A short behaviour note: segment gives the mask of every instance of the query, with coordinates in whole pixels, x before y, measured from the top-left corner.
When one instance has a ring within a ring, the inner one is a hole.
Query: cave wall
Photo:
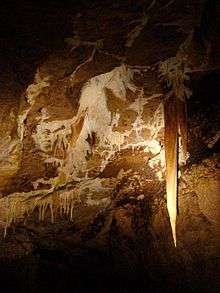
[[[86,292],[91,289],[116,291],[141,289],[162,290],[182,287],[187,290],[208,289],[211,283],[214,291],[218,284],[219,238],[219,102],[219,63],[217,51],[216,16],[218,11],[214,1],[150,1],[109,3],[103,4],[98,1],[85,3],[81,1],[80,5],[60,7],[46,7],[41,17],[35,6],[26,4],[17,12],[20,31],[15,39],[10,40],[5,35],[1,53],[4,70],[1,78],[0,117],[1,121],[0,138],[0,226],[1,230],[0,255],[2,279],[6,289],[37,292],[44,290]],[[190,98],[184,100],[187,106],[188,152],[186,164],[181,160],[183,153],[180,148],[179,159],[177,237],[177,247],[174,246],[167,207],[166,188],[166,171],[164,129],[164,105],[170,88],[160,80],[160,65],[180,61],[187,64],[187,82],[184,86],[190,93]],[[29,21],[23,15],[34,15],[32,22],[41,23],[41,27],[33,26],[31,31],[25,27]],[[40,18],[47,18],[48,27]],[[14,28],[10,21],[9,29]]]

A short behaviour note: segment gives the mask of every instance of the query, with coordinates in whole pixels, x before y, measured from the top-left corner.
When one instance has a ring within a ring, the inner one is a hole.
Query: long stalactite
[[[186,99],[191,95],[191,91],[188,88],[185,83],[189,78],[187,74],[189,70],[186,64],[182,63],[182,60],[177,58],[171,58],[160,65],[160,75],[161,81],[165,83],[167,93],[165,94],[164,109],[165,130],[164,134],[166,167],[166,184],[167,202],[167,206],[172,232],[175,247],[177,245],[176,228],[176,224],[178,208],[178,173],[180,148],[181,148],[184,164],[187,158],[187,127],[186,104]]]
[[[166,181],[167,203],[167,207],[170,219],[172,231],[173,239],[176,247],[176,228],[177,206],[177,168],[178,168],[177,164],[178,148],[178,125],[177,104],[177,100],[174,96],[165,101],[164,106],[165,130],[165,146],[166,168]]]
[[[181,101],[174,96],[173,96],[165,101],[164,106],[165,132],[165,146],[166,168],[166,181],[167,203],[167,207],[170,219],[172,231],[173,239],[176,247],[176,221],[178,208],[178,204],[177,200],[178,196],[178,172],[179,140],[179,136],[181,139],[182,152],[185,159],[187,155],[187,134],[186,111],[186,106],[185,102]]]

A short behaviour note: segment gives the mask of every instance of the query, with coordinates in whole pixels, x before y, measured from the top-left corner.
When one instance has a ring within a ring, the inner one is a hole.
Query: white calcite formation
[[[39,73],[39,71],[38,70],[35,76],[33,84],[29,85],[26,90],[25,94],[26,102],[27,100],[27,105],[21,112],[18,116],[17,122],[18,126],[17,129],[18,137],[19,137],[21,141],[23,141],[25,130],[25,119],[26,121],[28,115],[31,110],[31,109],[34,104],[37,97],[41,94],[42,90],[50,85],[49,80],[50,79],[48,76],[42,78]]]
[[[170,90],[170,95],[174,94],[177,98],[183,101],[185,101],[185,99],[190,97],[192,93],[191,91],[186,84],[188,80],[189,82],[190,76],[189,78],[190,69],[187,64],[187,63],[183,61],[180,57],[171,57],[165,61],[160,63],[159,70],[159,76],[161,80],[166,82],[167,86]]]
[[[91,146],[87,139],[94,133],[97,140],[97,149],[101,155],[101,159],[100,171],[103,171],[108,162],[118,151],[128,149],[144,148],[155,155],[160,153],[161,147],[158,142],[155,142],[159,131],[164,127],[163,120],[163,107],[160,103],[154,114],[146,124],[142,117],[144,106],[153,98],[158,98],[162,95],[154,95],[145,99],[142,92],[133,84],[133,71],[124,65],[122,65],[105,74],[100,75],[90,79],[83,88],[81,94],[79,102],[79,107],[77,115],[71,119],[67,120],[52,121],[48,122],[45,114],[40,117],[39,122],[36,128],[36,132],[32,135],[36,145],[43,153],[53,153],[53,157],[47,157],[46,162],[60,165],[59,171],[67,177],[77,178],[78,174],[87,170],[87,155],[92,153]],[[120,112],[113,113],[108,109],[106,89],[111,90],[112,94],[118,99],[126,102],[127,89],[138,94],[136,100],[128,105],[127,109],[132,110],[137,113],[136,118],[130,129],[124,132],[114,131],[114,127],[117,127],[120,119]],[[69,141],[74,123],[82,116],[84,116],[83,126],[74,146],[69,145]],[[61,149],[66,155],[62,162],[56,156],[57,149]],[[149,139],[145,139],[141,134],[144,129],[149,129],[151,134]],[[125,139],[135,133],[135,138],[132,143],[127,143]],[[162,163],[164,167],[164,159]],[[154,139],[152,143],[151,139]]]
[[[46,210],[50,209],[52,222],[54,218],[54,202],[58,195],[60,213],[67,215],[72,219],[72,215],[75,204],[80,201],[81,196],[86,193],[86,205],[109,205],[109,196],[96,200],[92,195],[102,193],[109,194],[113,189],[105,186],[100,178],[88,176],[89,169],[88,158],[98,154],[99,160],[98,168],[100,173],[104,171],[107,165],[114,159],[115,155],[126,150],[142,150],[151,159],[147,160],[143,157],[143,165],[147,164],[153,169],[159,180],[164,180],[165,162],[164,147],[158,135],[164,128],[164,113],[161,94],[155,94],[151,96],[145,96],[143,89],[137,87],[133,82],[135,71],[123,64],[109,72],[93,77],[82,87],[77,114],[70,119],[64,120],[51,120],[46,108],[42,108],[40,115],[36,117],[37,125],[31,135],[37,148],[45,158],[45,164],[51,164],[57,168],[58,176],[48,179],[40,178],[33,183],[34,190],[29,192],[13,193],[5,199],[1,199],[1,203],[5,208],[5,219],[7,228],[14,220],[22,218],[38,207],[40,220],[44,218]],[[50,87],[49,78],[41,79],[37,73],[34,83],[28,87],[26,93],[29,106],[20,114],[18,121],[18,132],[21,142],[24,137],[25,128],[24,121],[37,97],[45,87]],[[132,112],[134,119],[125,130],[120,129],[120,122],[126,110]],[[116,107],[115,111],[109,110],[109,92],[114,101],[118,101],[124,105],[122,110]],[[154,114],[149,116],[145,116],[146,105],[154,101]],[[81,119],[82,124],[73,144],[74,128]],[[50,189],[40,189],[40,184],[50,184]],[[73,187],[67,189],[66,184],[75,182]],[[88,139],[95,137],[94,146]],[[133,95],[132,99],[128,99],[129,94]]]

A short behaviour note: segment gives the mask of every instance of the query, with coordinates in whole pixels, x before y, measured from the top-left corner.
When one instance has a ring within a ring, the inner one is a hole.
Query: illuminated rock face
[[[134,84],[134,73],[137,79],[142,74],[141,70],[130,69],[127,65],[123,64],[108,72],[91,78],[82,86],[77,103],[77,108],[72,111],[76,113],[71,119],[52,120],[46,105],[40,108],[40,113],[34,117],[29,127],[33,130],[29,134],[39,155],[45,158],[43,162],[47,169],[53,167],[57,175],[48,179],[40,178],[33,182],[33,190],[26,193],[15,193],[10,195],[10,201],[4,212],[7,216],[3,221],[7,223],[6,228],[12,222],[22,218],[27,213],[42,205],[45,210],[49,207],[53,218],[53,197],[57,197],[53,193],[60,187],[64,188],[69,183],[87,181],[93,184],[93,180],[97,180],[113,160],[122,152],[130,151],[134,155],[137,150],[143,154],[143,167],[150,167],[160,181],[163,181],[164,173],[166,164],[167,206],[171,224],[174,242],[176,246],[177,189],[177,174],[178,170],[177,155],[178,151],[177,138],[178,128],[182,129],[181,119],[178,106],[175,106],[175,101],[171,100],[172,107],[166,108],[166,96],[162,93],[155,93],[149,96],[144,92],[144,88]],[[41,77],[42,72],[38,69],[33,84],[29,85],[25,92],[26,104],[18,115],[17,124],[17,133],[21,146],[25,144],[25,136],[28,130],[26,124],[32,111],[41,101],[39,101],[42,93],[47,100],[47,95],[44,91],[50,91],[50,83],[55,81],[53,75]],[[182,79],[177,75],[181,75],[181,65],[176,68],[177,60],[175,65],[161,65],[160,70],[162,78],[173,88],[176,98],[184,101],[186,90],[182,90],[186,77],[184,69]],[[51,185],[47,192],[48,198],[43,191],[43,204],[41,198],[41,191],[38,187],[40,183]],[[68,79],[69,86],[74,88],[76,71]],[[74,196],[64,200],[68,203],[73,210]],[[166,122],[165,139],[164,145],[164,121]],[[113,190],[117,186],[114,185],[106,188]],[[164,105],[166,110],[169,114],[164,115]],[[44,215],[44,211],[39,208],[40,214]],[[11,147],[5,156],[9,157]],[[63,205],[61,200],[59,209],[62,209]],[[98,193],[99,187],[92,191]],[[2,199],[2,206],[5,206],[4,199]],[[23,202],[25,197],[27,208]],[[78,70],[83,65],[78,65]],[[174,72],[173,77],[169,72]],[[93,55],[89,62],[93,61]],[[36,193],[34,189],[39,189]]]
[[[48,261],[50,270],[54,271],[53,255],[61,255],[59,262],[66,268],[67,261],[71,271],[86,271],[86,275],[103,271],[110,276],[114,270],[120,275],[126,274],[126,280],[140,272],[149,283],[166,279],[173,291],[173,278],[168,274],[177,275],[177,268],[193,282],[192,272],[198,273],[199,261],[207,263],[210,259],[210,273],[215,270],[213,261],[218,255],[219,233],[219,127],[218,74],[210,52],[215,50],[213,43],[214,37],[198,40],[200,34],[192,28],[199,24],[203,1],[198,1],[195,12],[194,4],[182,1],[170,1],[166,4],[158,0],[143,4],[145,10],[137,12],[135,7],[123,4],[106,4],[101,14],[98,9],[86,9],[73,17],[75,32],[58,35],[59,49],[51,48],[44,58],[36,56],[37,64],[30,64],[21,85],[17,80],[20,74],[19,67],[15,77],[10,66],[1,78],[0,109],[0,230],[2,234],[0,241],[0,260],[6,257],[10,260],[28,257],[36,263],[32,265],[38,271],[38,257]],[[187,287],[184,277],[181,284]],[[176,276],[176,288],[180,287]],[[104,260],[100,265],[100,254]],[[186,121],[186,108],[188,108],[188,116]],[[192,13],[199,14],[196,19]],[[47,260],[47,253],[52,260]],[[100,30],[96,29],[99,22]]]
[[[102,179],[102,175],[120,154],[127,153],[135,158],[137,151],[142,157],[142,163],[140,167],[151,169],[158,181],[163,181],[165,166],[164,148],[163,143],[164,124],[163,97],[162,93],[156,93],[150,96],[144,93],[143,88],[134,85],[134,71],[124,64],[106,73],[91,78],[82,87],[77,104],[76,115],[69,119],[52,120],[46,105],[41,108],[40,112],[34,119],[32,123],[36,127],[28,126],[33,130],[29,133],[25,120],[28,124],[29,115],[39,101],[41,95],[45,89],[50,90],[50,79],[53,80],[53,76],[41,78],[39,69],[33,84],[28,86],[26,92],[27,104],[18,116],[17,131],[21,144],[25,145],[25,136],[30,135],[35,150],[43,159],[42,163],[48,168],[53,168],[57,175],[47,179],[43,177],[32,181],[32,190],[20,193],[13,193],[6,198],[1,199],[1,203],[5,208],[4,214],[8,216],[3,219],[7,227],[12,221],[21,220],[28,213],[39,207],[40,218],[44,218],[45,211],[49,206],[53,217],[53,210],[60,209],[61,213],[65,205],[64,211],[71,216],[74,205],[74,199],[78,203],[80,196],[88,189],[97,196],[101,192],[107,193],[114,190],[119,181],[118,176],[123,170],[123,165],[116,171],[116,177],[112,182]],[[59,198],[58,207],[56,201],[58,188],[62,188]],[[40,189],[40,184],[50,185],[48,189]],[[91,205],[94,200],[88,195],[87,203]],[[110,202],[107,196],[105,201],[100,200],[100,204]],[[72,189],[66,189],[67,184],[73,184]],[[70,80],[70,86],[74,87],[74,81]],[[137,77],[142,73],[138,70]],[[66,194],[64,198],[61,193]]]

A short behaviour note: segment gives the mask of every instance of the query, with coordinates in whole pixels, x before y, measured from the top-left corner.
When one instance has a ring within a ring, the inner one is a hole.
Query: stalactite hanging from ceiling
[[[180,146],[181,145],[184,159],[185,161],[187,157],[187,131],[186,108],[186,98],[190,98],[191,92],[185,83],[189,80],[188,72],[189,74],[189,69],[185,63],[180,59],[173,57],[160,64],[159,73],[160,80],[165,83],[166,89],[164,108],[165,130],[165,146],[166,168],[166,181],[167,203],[167,207],[170,220],[173,238],[176,247],[176,222],[178,206],[177,195],[178,197],[178,158]]]

